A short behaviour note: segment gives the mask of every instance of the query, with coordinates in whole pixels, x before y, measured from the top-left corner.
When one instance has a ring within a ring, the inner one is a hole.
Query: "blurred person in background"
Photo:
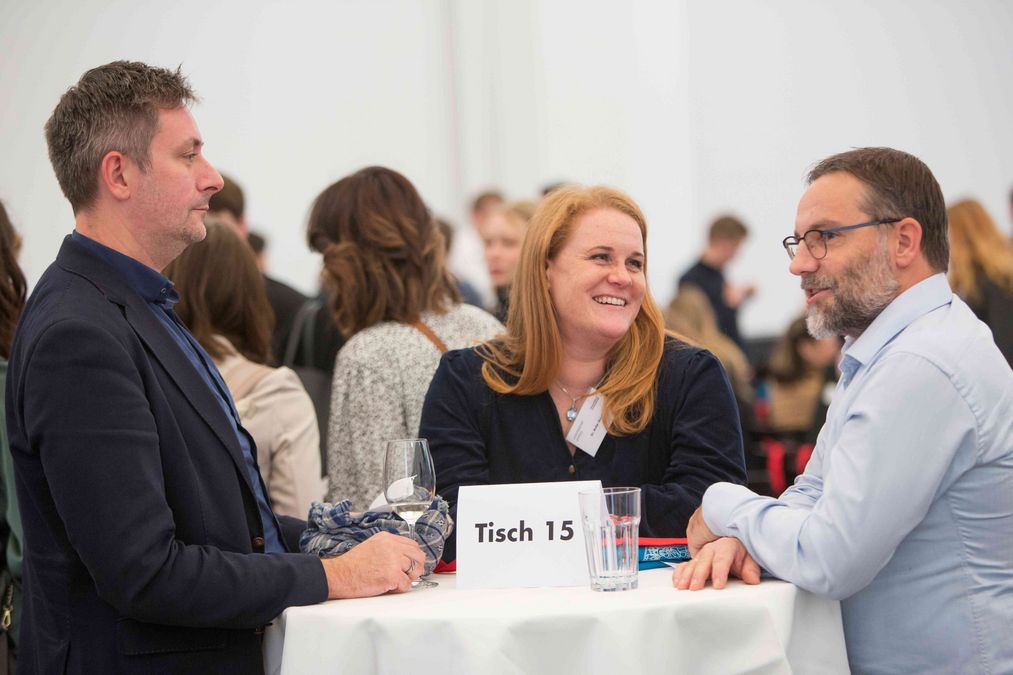
[[[266,290],[268,303],[274,314],[274,326],[272,330],[271,349],[271,364],[283,364],[285,346],[292,331],[296,315],[307,300],[306,296],[290,286],[264,273],[262,267],[262,278]],[[209,205],[208,215],[216,217],[230,225],[244,238],[250,233],[245,214],[245,198],[243,190],[235,180],[223,174],[224,187],[212,196]]]
[[[757,383],[758,398],[756,408],[758,457],[764,464],[763,480],[749,486],[754,491],[772,496],[780,495],[797,476],[803,473],[815,447],[817,436],[825,421],[838,379],[837,363],[842,345],[840,338],[833,336],[813,338],[809,333],[803,316],[790,323],[787,332],[774,346],[763,376]]]
[[[480,234],[483,242],[485,259],[493,285],[496,297],[496,303],[493,309],[493,315],[502,322],[506,321],[509,305],[509,297],[514,274],[520,258],[521,248],[528,224],[537,206],[535,202],[528,200],[518,200],[498,208],[488,218]]]
[[[467,281],[452,275],[456,286],[461,296],[463,302],[478,307],[483,307],[482,299],[477,290]],[[454,228],[448,220],[436,217],[436,222],[444,239],[445,247],[445,255],[449,257],[453,249],[454,238],[455,232]]]
[[[952,204],[947,211],[949,224],[950,254],[949,280],[952,288],[967,303],[982,322],[989,326],[997,345],[1009,364],[1013,367],[1013,244],[1001,234],[995,223],[981,204],[975,199],[965,199]]]
[[[795,435],[799,441],[814,443],[819,430],[823,424],[837,379],[836,364],[840,357],[842,343],[839,337],[814,338],[809,333],[803,316],[791,322],[787,331],[774,348],[768,364],[770,408],[768,425],[774,433]]]
[[[249,231],[246,235],[246,240],[254,254],[258,270],[264,275],[266,268],[266,252],[267,242],[263,235],[253,231]]]
[[[252,251],[237,232],[225,222],[209,216],[205,220],[207,235],[204,240],[190,246],[165,268],[164,274],[173,281],[181,298],[175,311],[217,366],[233,398],[243,426],[252,436],[256,444],[258,465],[275,513],[306,519],[311,503],[324,497],[325,483],[321,477],[318,426],[312,402],[295,373],[287,367],[270,367],[270,340],[273,317]]]
[[[505,200],[502,193],[495,189],[488,189],[476,195],[470,205],[469,212],[470,226],[458,228],[455,232],[454,245],[451,249],[447,264],[450,271],[456,279],[467,283],[478,292],[481,301],[480,307],[492,306],[493,301],[493,291],[490,279],[482,258],[481,231],[491,213],[503,205]]]
[[[665,312],[665,326],[696,344],[710,351],[718,358],[728,375],[739,406],[744,429],[751,428],[751,408],[754,398],[752,385],[754,373],[744,352],[726,335],[719,328],[713,308],[705,294],[695,285],[687,284],[681,286]]]
[[[349,498],[357,509],[366,509],[381,492],[386,441],[417,436],[424,397],[442,353],[485,340],[502,331],[502,324],[482,309],[463,303],[445,263],[445,244],[436,222],[412,183],[400,173],[384,167],[367,167],[329,186],[317,197],[311,211],[307,235],[312,247],[323,254],[326,284],[339,291],[330,295],[330,307],[336,324],[348,340],[339,353],[334,369],[328,439],[329,501]]]
[[[748,234],[748,230],[743,222],[734,216],[725,215],[716,219],[709,227],[707,245],[698,261],[683,274],[679,281],[679,286],[690,284],[698,287],[704,292],[713,307],[720,330],[737,344],[741,350],[746,348],[738,327],[738,312],[743,303],[754,294],[755,288],[750,284],[732,284],[725,279],[725,269],[737,255]]]
[[[0,669],[14,674],[22,608],[22,556],[23,534],[15,487],[15,477],[7,433],[4,393],[8,362],[15,330],[26,300],[26,280],[17,262],[22,242],[9,219],[4,205],[0,201],[0,541],[3,545],[3,558],[0,562],[0,611],[7,625],[0,625],[3,635],[0,639]]]

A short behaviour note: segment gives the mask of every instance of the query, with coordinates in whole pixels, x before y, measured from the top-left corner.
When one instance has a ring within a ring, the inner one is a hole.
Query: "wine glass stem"
[[[415,528],[414,523],[408,521],[408,536],[413,542],[415,539]]]

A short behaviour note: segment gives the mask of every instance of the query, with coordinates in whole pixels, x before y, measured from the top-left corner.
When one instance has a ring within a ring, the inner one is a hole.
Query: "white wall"
[[[180,63],[203,100],[194,111],[207,145],[206,154],[219,169],[236,177],[246,190],[248,220],[270,236],[270,263],[279,275],[308,291],[316,286],[317,258],[308,252],[303,233],[311,201],[324,187],[348,173],[369,164],[386,164],[405,172],[434,206],[454,209],[460,199],[453,172],[450,79],[445,3],[406,0],[321,2],[248,2],[240,0],[176,0],[172,3],[150,0],[82,0],[60,3],[32,0],[7,0],[0,5],[0,91],[6,93],[0,111],[0,143],[4,149],[0,170],[0,198],[10,205],[15,222],[25,233],[24,267],[32,280],[42,273],[74,221],[48,164],[42,127],[60,95],[89,67],[122,58],[173,67]]]
[[[759,3],[729,0],[690,3],[692,130],[695,222],[700,224],[726,208],[745,217],[754,232],[731,275],[759,283],[760,294],[741,316],[747,333],[775,332],[802,306],[797,280],[789,275],[780,240],[791,233],[805,170],[818,159],[852,147],[887,144],[923,158],[938,178],[948,201],[969,193],[980,197],[1004,231],[1009,226],[1006,197],[1013,182],[1013,49],[1013,3],[996,0],[910,2],[903,0],[852,0],[843,3],[793,0]]]
[[[314,286],[318,260],[306,251],[302,234],[310,203],[323,187],[365,164],[389,164],[412,179],[435,211],[462,220],[467,199],[477,189],[496,184],[513,196],[534,196],[542,184],[559,179],[612,183],[633,193],[651,222],[650,281],[656,297],[667,302],[677,273],[697,255],[708,219],[727,209],[744,217],[754,233],[730,276],[759,283],[761,293],[742,315],[746,334],[777,333],[798,310],[797,284],[788,274],[780,239],[790,232],[806,166],[828,154],[859,145],[886,144],[913,152],[932,166],[948,198],[979,195],[1003,227],[1008,226],[1005,196],[1013,180],[1013,97],[1008,90],[1013,78],[1013,4],[1004,0],[868,1],[632,0],[628,2],[533,0],[236,1],[6,0],[0,6],[0,194],[26,238],[23,266],[34,281],[50,261],[73,220],[48,164],[41,128],[60,95],[86,68],[123,57],[172,67],[181,63],[204,100],[195,110],[212,162],[241,181],[248,195],[248,218],[271,239],[273,273],[308,291]]]

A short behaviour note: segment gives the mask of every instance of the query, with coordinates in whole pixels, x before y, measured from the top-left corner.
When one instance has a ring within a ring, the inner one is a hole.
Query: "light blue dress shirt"
[[[992,340],[989,330],[950,289],[943,274],[922,281],[896,298],[858,339],[846,341],[841,367],[843,374],[807,469],[779,499],[759,496],[740,486],[720,482],[708,489],[703,500],[703,517],[714,534],[738,537],[764,569],[805,589],[840,600],[850,664],[855,673],[1013,673],[1013,373]]]

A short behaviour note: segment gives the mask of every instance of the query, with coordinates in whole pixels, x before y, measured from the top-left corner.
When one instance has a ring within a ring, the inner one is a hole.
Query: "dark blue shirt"
[[[168,278],[134,259],[105,246],[75,231],[71,236],[78,242],[99,256],[121,275],[132,289],[138,293],[193,365],[216,397],[229,420],[243,453],[247,472],[254,489],[264,532],[265,553],[278,553],[286,551],[281,542],[280,527],[268,502],[267,495],[256,461],[255,442],[243,427],[231,396],[217,368],[210,357],[185,327],[172,309],[179,300],[179,296]]]
[[[704,292],[711,304],[720,330],[741,348],[745,348],[744,342],[740,334],[738,324],[738,309],[730,306],[725,302],[724,295],[725,280],[722,270],[709,266],[701,260],[688,269],[679,280],[679,284],[690,284],[694,285]]]

